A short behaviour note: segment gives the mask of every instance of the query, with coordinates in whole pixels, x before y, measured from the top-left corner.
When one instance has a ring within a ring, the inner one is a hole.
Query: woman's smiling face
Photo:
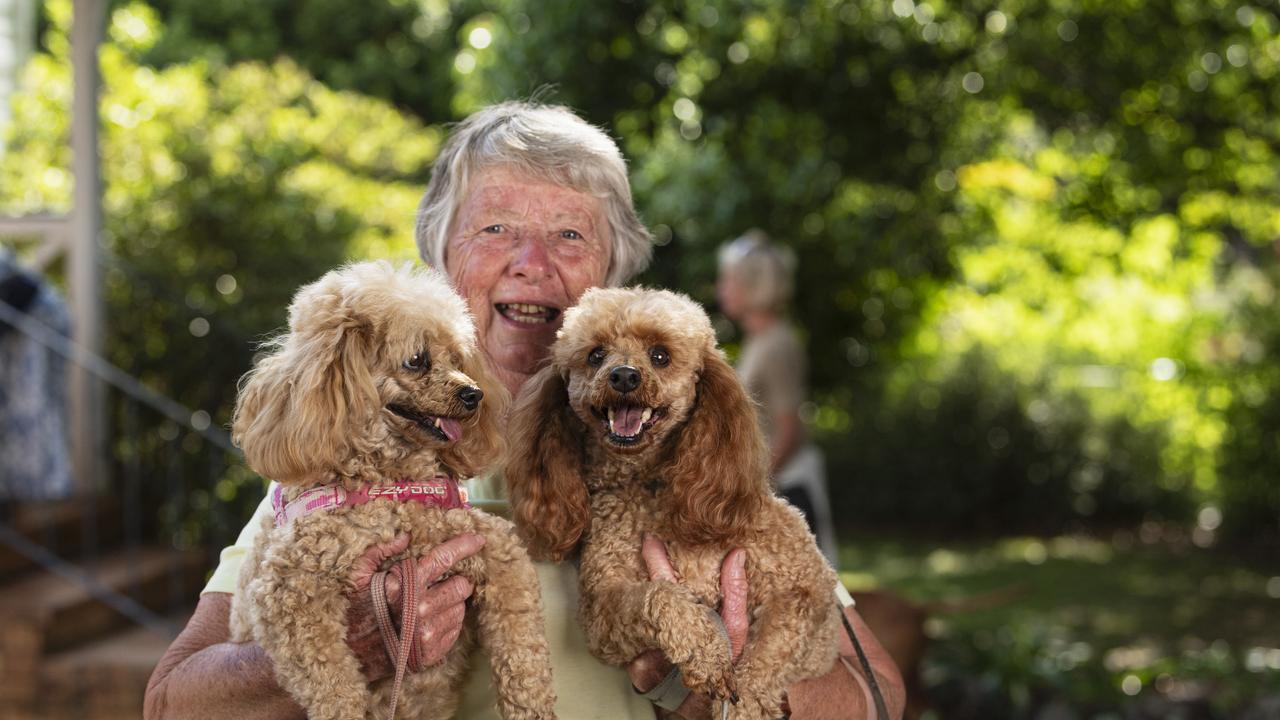
[[[583,291],[604,283],[611,255],[612,240],[602,201],[591,195],[504,167],[491,167],[478,173],[457,213],[446,249],[446,268],[456,288],[465,297],[476,322],[480,344],[509,390],[515,391],[526,376],[533,375],[548,351],[566,308],[576,303]]]

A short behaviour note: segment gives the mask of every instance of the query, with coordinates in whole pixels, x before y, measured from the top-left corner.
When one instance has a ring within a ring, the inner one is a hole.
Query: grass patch
[[[931,694],[973,696],[973,683],[986,687],[996,705],[986,711],[1028,716],[1052,702],[1064,703],[1099,718],[1140,701],[1199,702],[1229,716],[1266,695],[1280,693],[1280,563],[1245,560],[1176,540],[1171,542],[1147,528],[1143,533],[1119,533],[1108,539],[1074,536],[935,543],[915,540],[855,539],[842,543],[841,578],[851,590],[887,587],[916,602],[951,601],[1016,587],[1022,594],[998,606],[932,617],[926,628],[933,641],[923,674]],[[960,717],[939,706],[941,717]]]

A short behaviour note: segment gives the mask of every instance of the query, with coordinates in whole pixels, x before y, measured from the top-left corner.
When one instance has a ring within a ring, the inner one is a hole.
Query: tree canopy
[[[412,212],[448,123],[487,103],[532,95],[571,106],[615,135],[629,160],[637,204],[660,246],[645,281],[684,289],[711,303],[717,245],[755,226],[794,249],[799,260],[794,314],[805,335],[812,371],[811,429],[828,450],[833,490],[843,519],[975,527],[1062,527],[1078,523],[1223,517],[1197,527],[1206,544],[1222,532],[1280,537],[1280,502],[1269,482],[1277,463],[1274,291],[1279,224],[1280,24],[1274,3],[1233,0],[966,0],[622,1],[581,6],[513,0],[379,0],[355,6],[340,0],[137,0],[115,6],[103,55],[103,138],[112,359],[224,420],[255,340],[279,325],[291,290],[348,256],[412,257]],[[64,208],[69,201],[67,26],[70,2],[51,0],[42,52],[29,66],[0,167],[0,203],[7,211]]]

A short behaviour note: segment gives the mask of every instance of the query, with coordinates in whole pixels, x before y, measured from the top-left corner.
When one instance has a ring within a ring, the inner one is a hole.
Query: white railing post
[[[71,38],[74,88],[73,93],[71,139],[73,158],[74,187],[68,248],[68,286],[74,334],[77,344],[94,354],[103,354],[103,323],[100,248],[101,216],[101,180],[99,172],[98,132],[99,73],[98,50],[102,35],[105,13],[105,0],[74,0]],[[78,492],[92,492],[105,468],[103,446],[105,415],[102,384],[82,368],[73,365],[70,391],[73,465]]]

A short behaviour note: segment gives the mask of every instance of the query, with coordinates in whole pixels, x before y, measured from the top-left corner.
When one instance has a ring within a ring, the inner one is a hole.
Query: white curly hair
[[[422,259],[438,268],[445,268],[446,250],[454,219],[469,189],[469,181],[485,168],[496,166],[512,167],[534,178],[547,180],[602,199],[611,232],[612,252],[604,283],[609,286],[620,286],[647,267],[652,254],[652,237],[635,212],[624,160],[616,143],[602,130],[588,123],[566,107],[522,101],[509,101],[477,111],[455,127],[434,164],[428,187],[418,209],[415,236]]]

